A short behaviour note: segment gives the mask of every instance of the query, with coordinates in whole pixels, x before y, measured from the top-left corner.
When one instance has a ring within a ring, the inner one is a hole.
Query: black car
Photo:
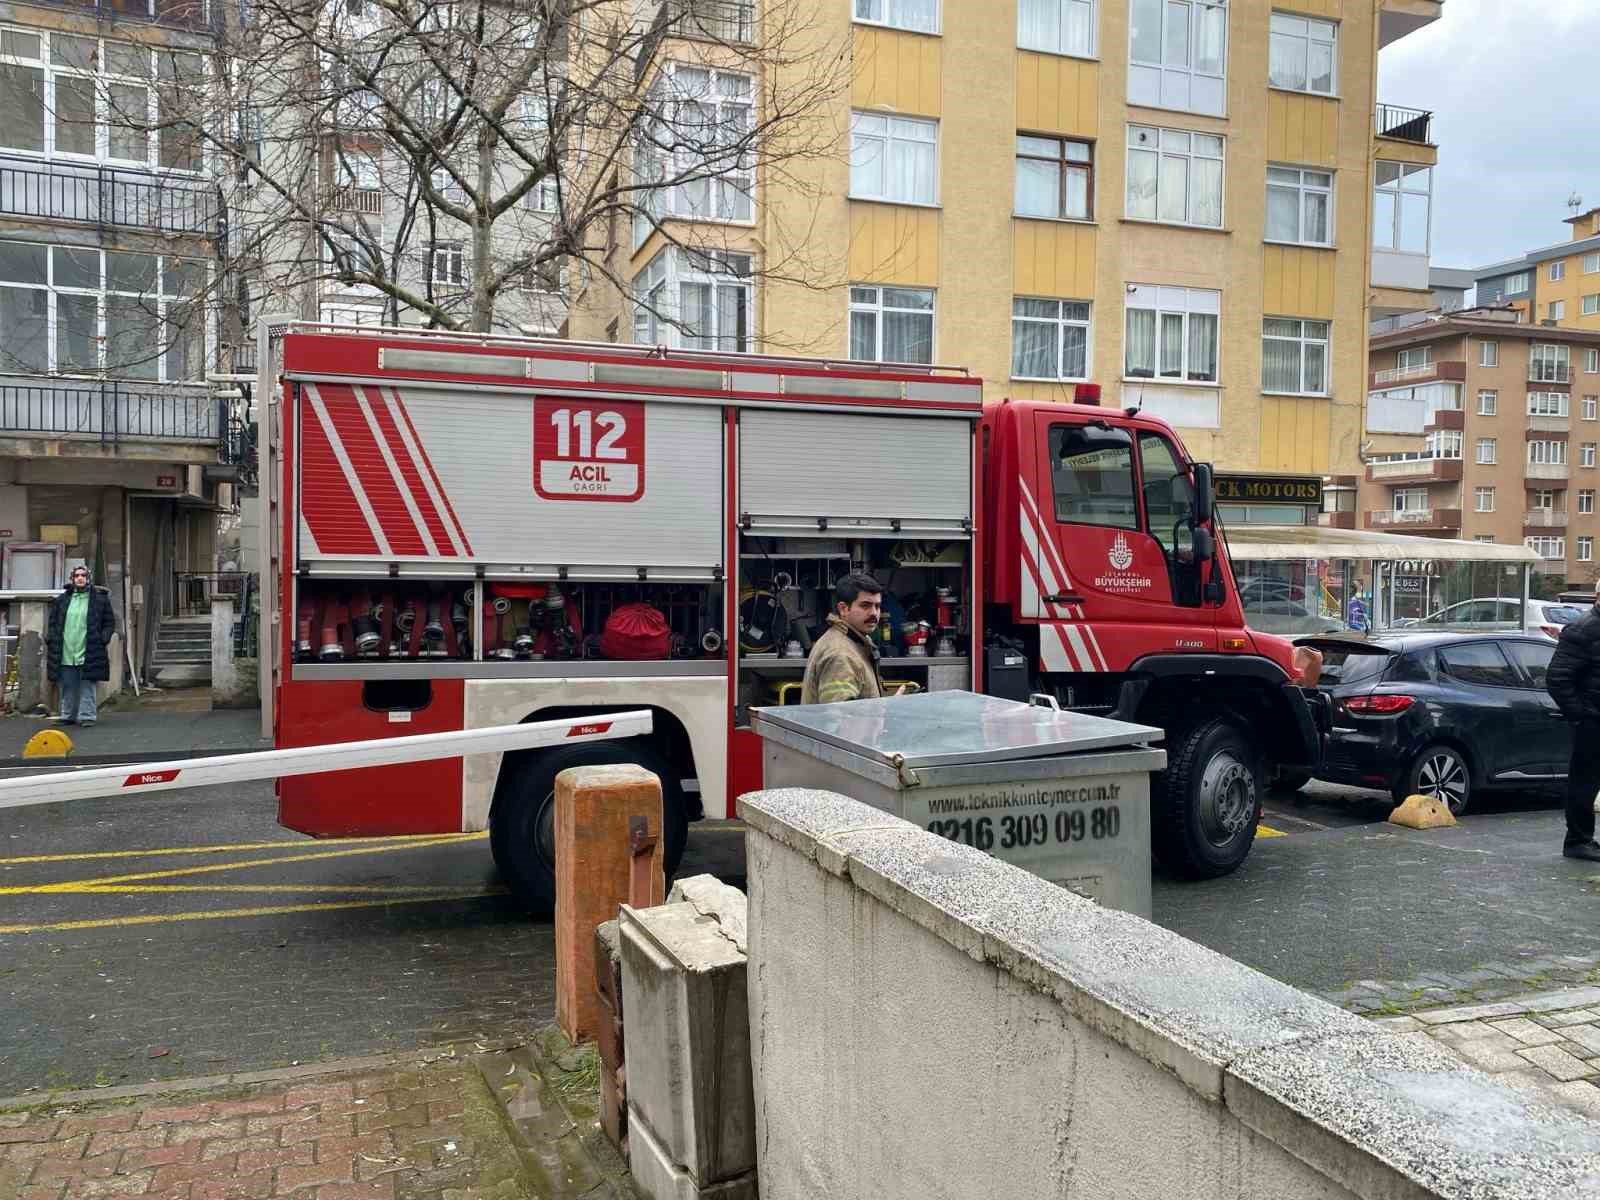
[[[1484,790],[1559,786],[1565,780],[1573,733],[1544,686],[1555,644],[1545,638],[1515,634],[1399,633],[1365,639],[1326,637],[1297,640],[1324,653],[1324,667],[1319,689],[1332,701],[1332,728],[1323,765],[1315,776],[1325,781],[1390,790],[1397,804],[1413,793],[1439,797],[1458,815]]]

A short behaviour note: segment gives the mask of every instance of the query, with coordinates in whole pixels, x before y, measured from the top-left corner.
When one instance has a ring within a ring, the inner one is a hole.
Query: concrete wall
[[[807,791],[772,791],[743,797],[749,883],[749,990],[761,1192],[764,1199],[973,1197],[1174,1198],[1518,1197],[1589,1195],[1600,1183],[1600,1127],[1470,1071],[1425,1039],[1393,1034],[1132,916],[1100,907],[997,860],[842,797]]]

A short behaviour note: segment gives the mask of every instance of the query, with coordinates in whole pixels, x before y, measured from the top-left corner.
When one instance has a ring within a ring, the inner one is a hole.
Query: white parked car
[[[1498,597],[1467,600],[1443,608],[1422,618],[1404,623],[1406,628],[1417,630],[1440,629],[1515,631],[1520,627],[1524,632],[1558,638],[1563,626],[1583,615],[1585,608],[1579,605],[1557,601],[1528,600],[1519,623],[1518,615],[1523,603],[1515,598]]]

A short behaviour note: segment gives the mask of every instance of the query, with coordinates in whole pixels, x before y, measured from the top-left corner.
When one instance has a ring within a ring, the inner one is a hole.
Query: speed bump
[[[65,757],[71,753],[74,747],[71,740],[64,731],[57,729],[44,729],[33,735],[26,744],[23,751],[23,758],[42,758]]]

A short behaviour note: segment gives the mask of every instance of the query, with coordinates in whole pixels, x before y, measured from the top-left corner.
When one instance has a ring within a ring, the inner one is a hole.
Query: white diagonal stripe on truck
[[[367,496],[352,462],[316,385],[309,382],[306,386],[311,406],[327,438],[332,451],[344,474],[359,508],[368,524],[381,555],[392,556],[392,550]]]
[[[432,471],[419,446],[413,438],[408,422],[400,407],[397,390],[380,388],[379,392],[389,410],[391,418],[400,437],[418,472],[419,477],[450,540],[456,556],[463,557],[467,554],[465,537],[455,521],[454,516],[434,480]]]
[[[359,386],[353,386],[352,391],[392,479],[429,555],[437,558],[439,551],[431,533],[416,503],[409,485],[403,476],[387,439],[378,423],[364,389]],[[420,467],[416,469],[420,478],[423,472]]]

